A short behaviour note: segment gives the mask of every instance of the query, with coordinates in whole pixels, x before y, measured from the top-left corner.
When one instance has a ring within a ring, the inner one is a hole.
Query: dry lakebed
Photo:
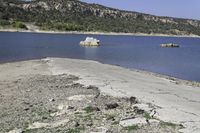
[[[131,70],[117,66],[103,64],[93,61],[59,58],[47,58],[39,60],[34,60],[10,63],[0,64],[0,133],[77,133],[177,133],[181,132],[188,133],[200,133],[200,90],[199,83],[185,81],[136,70]]]

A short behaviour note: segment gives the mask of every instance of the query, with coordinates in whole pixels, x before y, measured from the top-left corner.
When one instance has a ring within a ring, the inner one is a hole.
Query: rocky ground
[[[154,116],[155,112],[153,104],[144,105],[135,97],[119,98],[101,94],[98,88],[94,86],[84,86],[76,82],[79,78],[72,75],[48,75],[33,74],[29,75],[24,75],[11,80],[0,80],[0,133],[54,133],[56,132],[65,133],[130,133],[134,132],[141,133],[178,133],[179,128],[180,130],[184,126],[161,121]]]

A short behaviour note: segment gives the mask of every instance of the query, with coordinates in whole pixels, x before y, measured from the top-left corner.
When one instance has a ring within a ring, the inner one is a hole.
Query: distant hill
[[[173,18],[169,17],[160,17],[152,15],[139,13],[137,12],[125,11],[111,8],[96,4],[90,4],[86,3],[76,0],[36,0],[29,2],[22,1],[18,0],[0,0],[0,23],[1,27],[10,27],[8,26],[27,29],[24,23],[32,23],[40,27],[41,29],[46,30],[74,31],[88,31],[111,32],[138,33],[145,33],[150,34],[154,33],[161,34],[186,35],[190,35],[192,34],[196,35],[200,35],[200,21],[196,20],[186,19]]]

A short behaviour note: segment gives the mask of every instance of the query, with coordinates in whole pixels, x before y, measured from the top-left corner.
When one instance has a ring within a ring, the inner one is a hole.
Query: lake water
[[[53,34],[19,33],[0,32],[0,63],[25,60],[32,59],[38,59],[46,57],[65,57],[69,58],[93,60],[98,61],[103,63],[119,65],[124,67],[131,68],[135,68],[149,71],[167,75],[176,77],[178,78],[196,81],[200,81],[200,38],[187,38],[165,37],[155,37],[133,36],[115,36],[95,35],[83,35],[61,34]],[[97,48],[81,47],[79,44],[80,41],[85,39],[88,36],[96,37],[101,40],[102,46]],[[161,48],[159,45],[162,43],[170,43],[170,42],[179,44],[182,46],[179,48]]]

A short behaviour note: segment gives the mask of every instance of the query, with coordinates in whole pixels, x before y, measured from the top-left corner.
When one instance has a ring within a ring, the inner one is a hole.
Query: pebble
[[[54,102],[55,100],[56,99],[52,98],[48,100],[51,102]]]

